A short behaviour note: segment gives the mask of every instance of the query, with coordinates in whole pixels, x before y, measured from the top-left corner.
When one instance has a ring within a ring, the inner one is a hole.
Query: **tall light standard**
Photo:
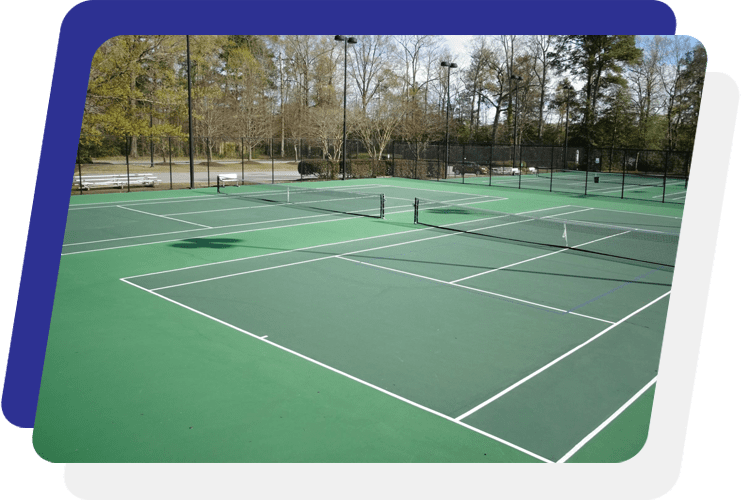
[[[566,93],[566,114],[565,131],[564,154],[564,169],[567,169],[568,138],[569,112],[570,99],[571,93],[573,89],[570,84],[563,84],[562,88]]]
[[[509,79],[515,81],[515,106],[514,121],[513,144],[513,173],[515,168],[516,163],[517,149],[517,132],[518,110],[518,88],[519,82],[523,80],[521,76],[519,76],[512,74]],[[519,179],[518,180],[518,187],[521,187],[521,182],[522,172],[518,170]]]
[[[346,177],[346,108],[347,86],[347,45],[358,43],[355,37],[348,37],[341,35],[336,35],[334,40],[344,42],[344,80],[343,103],[343,132],[342,155],[342,169],[343,181]]]
[[[186,49],[187,71],[188,103],[189,138],[189,155],[190,177],[190,188],[195,189],[194,174],[194,164],[193,121],[191,87],[191,69],[190,50],[189,35],[186,35]]]
[[[444,178],[447,178],[447,173],[449,158],[449,121],[450,99],[450,70],[457,67],[457,63],[451,63],[446,61],[442,61],[440,66],[448,68],[447,81],[446,115],[446,133],[445,160],[445,174]]]

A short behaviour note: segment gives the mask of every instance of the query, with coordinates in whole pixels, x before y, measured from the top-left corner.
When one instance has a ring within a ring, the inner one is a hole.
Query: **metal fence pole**
[[[465,171],[466,149],[466,145],[465,142],[462,146],[461,165],[461,183],[464,184],[465,182]]]
[[[417,167],[418,163],[419,149],[418,141],[415,141],[414,160],[414,179],[418,179]]]
[[[76,161],[78,170],[78,174],[79,190],[81,196],[83,193],[82,179],[81,168],[81,162],[79,154],[79,145],[78,148],[76,157]]]
[[[170,189],[171,191],[173,188],[172,165],[172,153],[171,142],[171,138],[172,137],[168,136],[168,144],[169,166]]]
[[[210,187],[210,138],[206,136],[206,148],[207,170],[207,187]]]
[[[395,141],[396,140],[392,141],[392,150],[391,154],[392,158],[392,177],[396,177],[395,172]]]
[[[627,154],[628,154],[627,150],[623,150],[623,172],[621,188],[621,199],[625,198],[624,197],[625,183],[625,179],[627,168]]]
[[[244,185],[244,137],[241,137],[241,185]]]
[[[520,142],[519,149],[519,163],[518,168],[519,166],[518,185],[518,189],[521,189],[521,182],[523,173],[522,170],[522,145]],[[515,155],[517,153],[517,149],[516,151]]]
[[[686,152],[685,163],[685,189],[689,188],[688,187],[688,182],[690,166],[691,158],[691,152]]]
[[[552,153],[551,158],[550,169],[551,173],[549,181],[550,181],[549,191],[552,192],[553,176],[553,171],[555,155],[555,145],[553,145],[552,148]]]
[[[130,182],[129,161],[129,137],[127,134],[125,137],[125,143],[126,141],[125,148],[126,166],[127,170],[127,192],[130,192]]]
[[[586,166],[585,171],[586,169],[585,180],[585,189],[584,191],[585,197],[588,193],[588,181],[589,177],[590,159],[591,145],[588,145],[587,147],[586,162]]]
[[[271,183],[273,184],[275,183],[274,172],[274,164],[273,143],[273,139],[271,136],[270,141],[270,146],[271,168],[272,176]]]
[[[665,151],[665,165],[663,181],[662,202],[663,204],[665,201],[666,189],[667,175],[669,164],[669,151]]]

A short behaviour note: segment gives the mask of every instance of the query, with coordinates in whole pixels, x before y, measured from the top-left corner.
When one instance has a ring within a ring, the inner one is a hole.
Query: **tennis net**
[[[289,205],[293,207],[336,213],[377,218],[384,218],[384,195],[353,192],[340,188],[300,188],[283,184],[255,185],[236,186],[228,187],[219,183],[216,191],[221,195],[231,198],[248,201]]]
[[[595,255],[624,259],[645,264],[674,267],[679,234],[605,224],[559,219],[557,215],[542,217],[533,217],[521,214],[511,214],[467,206],[449,204],[415,198],[414,211],[414,222],[421,225],[480,236],[490,237],[505,241],[522,243],[543,247],[567,249]]]

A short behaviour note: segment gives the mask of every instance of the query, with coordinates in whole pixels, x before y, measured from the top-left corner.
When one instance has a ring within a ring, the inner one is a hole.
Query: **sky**
[[[466,45],[470,39],[474,37],[474,35],[443,35],[447,41],[448,45],[452,52],[455,59],[462,62],[466,61],[468,59]]]

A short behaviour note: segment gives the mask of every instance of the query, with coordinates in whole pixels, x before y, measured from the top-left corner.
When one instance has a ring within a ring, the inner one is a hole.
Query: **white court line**
[[[613,322],[599,318],[593,317],[570,311],[509,296],[458,284],[454,282],[449,282],[430,277],[396,269],[347,258],[343,256],[337,256],[337,258],[351,262],[390,271],[397,273],[415,277],[468,290],[515,301],[534,306],[559,312],[565,314],[570,314],[610,324],[614,324]]]
[[[288,253],[305,251],[330,246],[339,245],[361,241],[371,240],[372,239],[389,237],[416,232],[432,230],[429,226],[424,228],[416,229],[394,233],[374,236],[323,244],[276,252],[240,258],[185,267],[127,277],[124,279],[132,279],[136,278],[169,273],[198,268],[235,262],[278,255]],[[548,208],[533,210],[516,214],[518,215],[559,208],[565,208],[571,205]],[[412,210],[407,210],[400,212],[393,213],[402,213],[409,212]],[[181,240],[171,240],[175,242]],[[291,227],[289,226],[279,226],[282,227]],[[348,218],[341,220],[348,220]]]
[[[192,237],[195,239],[218,236],[223,236],[242,233],[246,233],[261,230],[278,229],[322,222],[335,222],[349,220],[357,217],[350,217],[334,218],[327,221],[311,222],[303,224],[286,225],[252,230],[234,231],[223,233],[219,233]],[[171,240],[165,240],[143,243],[102,248],[73,252],[62,253],[62,256],[111,250],[143,246],[180,241],[178,238]],[[156,233],[103,240],[99,240],[91,242],[82,242],[65,244],[64,246],[80,245],[122,240],[181,233],[186,231],[173,231],[175,232]],[[391,215],[412,212],[412,209],[390,212],[388,211],[403,207],[386,207],[386,215]],[[210,229],[220,229],[232,227],[239,227],[254,224],[252,223],[247,223],[223,226],[215,226]],[[521,214],[553,209],[567,207],[571,205],[567,205],[560,207],[553,207],[519,213]],[[487,202],[496,200],[478,200],[457,204],[464,205]],[[262,221],[262,223],[270,222],[272,221]],[[195,229],[192,231],[197,231],[202,229]],[[329,217],[332,215],[328,214],[325,216]]]
[[[245,230],[232,231],[228,232],[211,234],[200,236],[196,236],[189,239],[196,239],[209,238],[217,236],[223,236],[235,234],[240,234],[253,232],[286,228],[315,224],[343,221],[351,219],[355,217],[344,217],[327,220],[277,226]],[[111,247],[62,253],[62,256],[73,255],[95,252],[112,250],[159,244],[183,241],[179,237],[178,239],[164,240]]]
[[[205,230],[203,229],[197,229],[165,232],[106,239],[63,244],[63,247],[83,245],[150,237],[159,236],[163,236],[188,232]],[[258,221],[254,222],[210,227],[209,229],[222,229],[234,227],[239,227],[277,222],[282,222],[309,218],[324,217],[336,217],[335,215],[329,214],[319,214],[317,215]],[[116,249],[161,243],[166,243],[179,240],[165,240],[141,244],[136,244],[123,246],[89,250],[84,252],[101,251],[112,249]],[[400,206],[395,207],[386,207],[386,214],[391,215],[410,212],[414,210],[412,209],[390,212],[387,211],[406,207]],[[240,231],[224,233],[203,236],[197,236],[194,238],[202,238],[206,237],[227,235],[239,233]],[[327,222],[346,220],[354,217],[347,217],[340,219],[333,219]],[[461,205],[480,203],[485,201],[472,201],[469,203],[461,203]],[[274,228],[265,228],[268,229],[274,229],[293,226],[278,226]],[[73,254],[72,251],[62,255],[68,255]],[[250,207],[251,208],[259,208],[262,206]],[[267,207],[277,205],[264,205]],[[75,253],[83,253],[83,252],[73,252]],[[469,200],[466,199],[460,201]]]
[[[114,208],[124,204],[129,205],[144,205],[182,202],[203,201],[224,199],[210,193],[204,193],[197,196],[188,196],[149,200],[125,200],[118,202],[97,202],[74,204],[70,204],[69,210],[75,210],[101,208]],[[381,184],[371,184],[360,186],[343,186],[316,188],[322,190],[339,190],[352,188],[356,187],[365,189],[372,187],[384,187],[387,185]],[[271,186],[281,186],[292,185],[295,183],[279,183],[275,184],[271,184]],[[315,189],[315,188],[299,187],[295,186],[300,189]],[[215,190],[215,186],[211,188]]]
[[[419,239],[401,242],[368,249],[363,249],[350,252],[313,259],[260,269],[235,273],[219,276],[207,278],[190,282],[176,284],[163,287],[154,288],[151,290],[160,290],[173,288],[228,278],[269,270],[324,260],[343,256],[356,254],[362,252],[367,252],[420,242],[459,235],[464,233],[456,232]],[[481,229],[487,229],[526,222],[534,219],[527,219],[483,228]],[[504,214],[504,215],[488,218],[493,219],[506,217],[511,214]],[[391,233],[395,235],[401,233]],[[461,224],[459,223],[449,225]]]
[[[164,199],[146,200],[125,200],[118,202],[97,202],[74,204],[69,204],[69,210],[72,211],[85,209],[116,208],[120,205],[143,205],[167,203],[182,202],[203,201],[211,199],[214,199],[214,195],[205,193],[198,196],[192,196],[176,197]]]
[[[673,193],[668,193],[664,195],[659,195],[651,197],[653,198],[658,198],[663,196],[667,198],[669,197],[673,197],[677,196],[686,195],[686,190],[682,191],[680,191]]]
[[[377,250],[430,240],[453,236],[461,233],[449,233],[440,235],[414,240],[391,244],[368,249],[358,250],[335,255],[331,255],[318,258],[295,262],[281,265],[241,272],[225,275],[207,278],[190,282],[182,283],[150,289],[155,291],[160,290],[173,288],[228,278],[250,274],[263,271],[271,270],[324,260],[340,257],[347,255],[352,255],[357,253]],[[401,233],[392,233],[396,235]]]
[[[668,291],[659,297],[615,323],[591,338],[555,359],[534,372],[508,387],[497,394],[456,418],[456,420],[461,420],[467,417],[498,399],[537,375],[574,353],[632,317],[647,308],[669,295],[672,291]]]
[[[606,420],[599,426],[584,438],[573,448],[557,461],[557,463],[564,463],[588,442],[592,439],[631,405],[653,385],[656,383],[658,377],[655,377]]]
[[[594,208],[585,208],[583,209],[577,210],[560,214],[558,214],[547,216],[541,217],[543,218],[558,217],[575,213],[578,213],[586,211],[594,210]],[[574,221],[577,222],[584,222],[582,221]]]
[[[640,215],[652,217],[669,218],[681,221],[682,217],[670,216],[655,214],[651,214],[639,212],[620,210],[601,208],[595,208],[594,210],[600,211],[604,211],[620,213],[625,214]]]
[[[338,201],[345,201],[349,199],[373,199],[379,203],[378,208],[380,214],[380,194],[377,195],[373,194],[365,195],[361,198],[345,198],[325,199],[313,200],[301,202],[289,202],[279,203],[269,202],[267,204],[257,196],[246,195],[242,196],[236,194],[224,199],[229,199],[243,201],[252,201],[256,203],[264,203],[261,204],[223,209],[216,209],[203,211],[166,214],[169,216],[174,216],[205,213],[256,209],[283,206],[291,207],[306,204],[313,204],[326,203]],[[358,212],[372,212],[377,208],[368,209],[358,210]],[[282,193],[277,191],[264,194]]]
[[[208,229],[213,229],[212,227],[192,222],[177,219],[163,215],[154,214],[135,209],[125,206],[117,206],[119,208],[139,213],[162,218],[183,223],[199,226]]]
[[[491,273],[504,269],[516,266],[528,262],[560,253],[573,248],[577,248],[607,239],[625,234],[627,234],[627,231],[588,242],[571,247],[552,252],[505,266],[495,269],[488,270],[477,274],[459,279],[451,282],[451,283],[455,283]]]
[[[597,192],[601,194],[615,193],[620,192],[636,190],[650,188],[660,188],[664,189],[662,185],[641,185],[635,186],[631,184],[633,187],[621,189],[604,188],[608,190],[600,189],[593,189],[587,191],[592,193]],[[677,184],[666,184],[669,185],[679,185]]]
[[[142,235],[129,236],[109,239],[88,241],[73,243],[62,244],[63,247],[84,245],[124,240],[149,237],[169,235],[181,233],[191,233],[195,231],[202,231],[206,228],[201,229],[195,229],[175,231],[160,233],[154,233]],[[332,214],[320,214],[310,216],[296,217],[253,222],[211,227],[210,229],[223,229],[233,227],[239,227],[277,222],[283,222],[310,218],[325,217],[330,217]]]
[[[487,433],[468,424],[457,421],[449,416],[415,402],[354,376],[286,347],[266,339],[267,336],[262,337],[237,327],[224,321],[147,289],[121,278],[121,281],[133,286],[204,317],[280,349],[359,383],[383,393],[394,398],[471,430],[519,451],[544,462],[549,463],[553,462],[532,452],[491,434]]]

